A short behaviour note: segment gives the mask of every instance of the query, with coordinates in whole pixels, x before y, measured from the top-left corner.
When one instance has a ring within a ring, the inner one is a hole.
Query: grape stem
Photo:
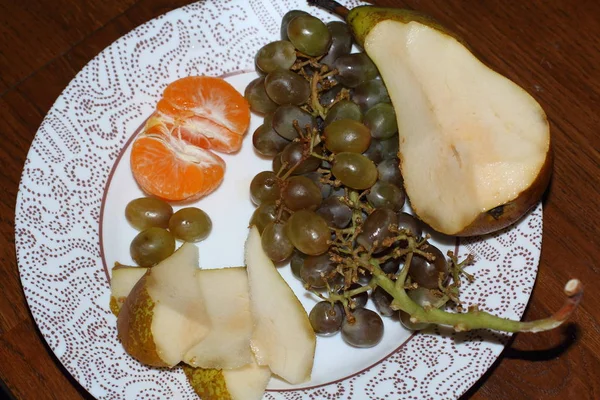
[[[345,18],[349,12],[348,8],[345,7],[339,3],[335,1],[331,0],[307,0],[308,4],[316,6],[322,8],[338,15],[341,17]]]

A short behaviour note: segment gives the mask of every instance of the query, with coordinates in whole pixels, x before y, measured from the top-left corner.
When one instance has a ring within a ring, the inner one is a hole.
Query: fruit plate
[[[200,1],[152,20],[116,41],[91,61],[66,88],[43,121],[32,144],[24,167],[16,209],[16,250],[21,279],[29,307],[44,338],[64,366],[97,399],[172,398],[197,399],[181,370],[150,369],[129,358],[116,338],[116,319],[109,310],[110,267],[116,261],[131,263],[128,248],[135,231],[126,222],[123,211],[128,201],[143,195],[133,179],[128,163],[131,139],[153,109],[166,85],[177,78],[193,75],[223,76],[240,91],[254,78],[254,55],[261,46],[278,38],[281,17],[288,9],[304,9],[328,22],[336,18],[299,0]],[[264,398],[271,399],[457,398],[484,374],[501,352],[509,336],[489,331],[456,332],[439,328],[412,335],[396,321],[386,319],[384,340],[372,349],[356,349],[346,346],[338,335],[326,338],[319,337],[312,380],[295,387],[273,377]],[[463,287],[464,301],[503,317],[521,319],[536,278],[542,238],[542,209],[540,204],[516,225],[488,236],[459,240],[435,236],[434,241],[443,249],[455,249],[462,258],[472,252],[477,261],[470,271],[476,275],[476,281]],[[223,157],[228,165],[225,180],[216,192],[194,203],[212,217],[214,229],[207,240],[199,244],[201,267],[208,268],[243,265],[243,244],[248,233],[247,223],[254,209],[248,195],[249,182],[256,173],[270,168],[270,161],[256,156],[248,133],[240,153]],[[315,303],[285,266],[279,270],[308,310]],[[260,118],[253,114],[249,133],[259,126]],[[346,1],[348,7],[360,4],[355,1]]]

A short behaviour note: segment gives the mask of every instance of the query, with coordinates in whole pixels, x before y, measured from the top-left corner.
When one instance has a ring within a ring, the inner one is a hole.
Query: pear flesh
[[[263,250],[260,235],[256,227],[252,225],[245,247],[245,258],[248,276],[252,311],[255,321],[255,325],[251,343],[252,349],[259,365],[269,366],[272,372],[292,384],[300,383],[310,379],[314,358],[316,342],[315,334],[309,321],[307,313],[294,293],[279,273],[273,263]]]
[[[421,219],[439,232],[454,235],[482,234],[502,228],[517,220],[532,206],[536,204],[548,183],[551,169],[550,135],[549,127],[544,111],[532,97],[516,84],[485,66],[460,42],[448,34],[416,21],[405,22],[389,19],[378,22],[367,34],[364,41],[364,49],[377,66],[384,81],[396,112],[400,144],[400,166],[407,194],[414,211]]]
[[[111,291],[110,304],[110,309],[115,316],[118,316],[119,312],[127,297],[135,285],[147,271],[149,268],[141,267],[128,266],[117,264],[111,271],[111,276],[110,287]]]
[[[200,342],[189,350],[184,357],[184,362],[195,367],[229,369],[238,368],[253,362],[253,356],[250,346],[250,341],[253,330],[253,320],[250,308],[250,302],[248,288],[248,279],[245,266],[230,268],[206,270],[200,270],[197,276],[199,288],[205,299],[205,305],[211,324],[211,329],[208,335]]]
[[[127,353],[142,363],[151,366],[172,367],[179,363],[190,348],[201,341],[210,332],[210,321],[196,276],[199,272],[198,263],[198,249],[194,244],[185,243],[171,256],[147,271],[132,289],[119,313],[117,320],[118,335]]]

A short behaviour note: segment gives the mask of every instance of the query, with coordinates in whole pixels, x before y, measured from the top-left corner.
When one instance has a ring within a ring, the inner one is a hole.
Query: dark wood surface
[[[593,0],[516,1],[476,0],[395,1],[379,0],[379,4],[403,6],[428,13],[464,37],[478,55],[496,70],[514,80],[532,94],[547,112],[551,125],[556,156],[553,181],[544,201],[543,247],[538,278],[525,319],[539,318],[558,308],[563,300],[562,287],[569,278],[579,277],[587,288],[584,301],[568,325],[546,334],[518,334],[488,373],[465,395],[463,399],[600,399],[600,296],[596,295],[600,269],[600,19],[600,2]],[[182,0],[114,0],[98,1],[76,0],[0,0],[0,148],[0,229],[0,377],[6,389],[17,399],[71,399],[92,398],[60,365],[35,326],[25,300],[19,278],[14,247],[14,212],[19,180],[29,146],[43,118],[65,86],[86,63],[112,42],[135,27],[163,13],[189,2]]]

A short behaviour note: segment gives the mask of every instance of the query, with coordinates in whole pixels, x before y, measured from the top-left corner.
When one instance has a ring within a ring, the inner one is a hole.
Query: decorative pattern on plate
[[[33,142],[25,164],[16,209],[16,248],[22,283],[31,311],[46,341],[67,370],[91,393],[99,399],[135,399],[196,398],[181,372],[146,368],[125,355],[116,338],[115,320],[108,308],[109,291],[100,256],[99,221],[103,193],[110,172],[127,139],[149,114],[166,84],[178,77],[195,74],[221,75],[252,68],[256,49],[278,36],[281,16],[291,8],[309,9],[301,0],[201,1],[167,14],[143,25],[118,40],[91,61],[65,89],[44,120]],[[398,351],[368,370],[342,381],[311,389],[265,393],[265,399],[341,399],[390,398],[399,399],[457,398],[483,374],[502,350],[507,336],[485,331],[460,334],[438,330],[416,335]],[[541,205],[518,225],[499,234],[465,241],[460,253],[474,252],[477,256],[476,282],[465,287],[464,297],[467,303],[478,303],[482,308],[507,317],[520,318],[528,301],[536,275],[541,243],[542,214]],[[330,20],[321,10],[310,9],[312,13]],[[359,5],[357,1],[347,1],[348,6]]]

